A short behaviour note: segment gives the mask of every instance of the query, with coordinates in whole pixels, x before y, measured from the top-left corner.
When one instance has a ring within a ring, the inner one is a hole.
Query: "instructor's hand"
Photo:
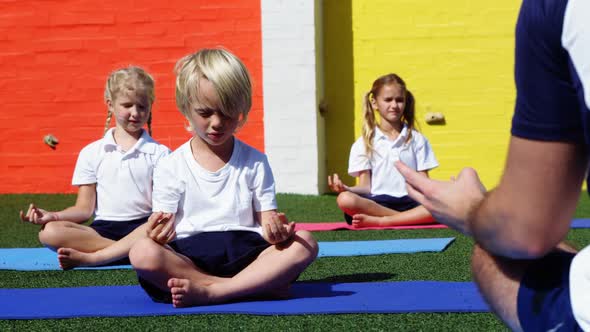
[[[473,212],[479,205],[484,198],[486,191],[475,170],[471,168],[465,168],[460,172],[456,178],[451,178],[451,181],[440,181],[431,179],[417,172],[399,161],[394,165],[404,177],[407,184],[407,189],[409,196],[425,207],[433,216],[437,221],[446,225],[466,235],[471,235],[470,219]]]

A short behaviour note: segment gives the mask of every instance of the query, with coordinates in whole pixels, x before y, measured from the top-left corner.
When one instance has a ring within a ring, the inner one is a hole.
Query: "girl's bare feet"
[[[352,221],[352,225],[354,228],[373,227],[377,227],[382,226],[381,219],[382,221],[382,217],[373,216],[362,214],[355,214]]]
[[[79,266],[93,266],[97,265],[97,261],[92,253],[87,253],[83,252],[70,248],[59,248],[57,252],[59,264],[62,269],[67,270],[72,269]]]

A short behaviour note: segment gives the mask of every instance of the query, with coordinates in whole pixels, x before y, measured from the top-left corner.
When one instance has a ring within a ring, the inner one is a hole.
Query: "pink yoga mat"
[[[355,228],[348,224],[344,222],[334,222],[314,223],[310,223],[296,222],[296,230],[320,231],[347,230],[373,230],[396,229],[400,230],[403,229],[434,229],[447,228],[447,225],[437,224],[431,224],[411,225],[397,226],[371,227]]]

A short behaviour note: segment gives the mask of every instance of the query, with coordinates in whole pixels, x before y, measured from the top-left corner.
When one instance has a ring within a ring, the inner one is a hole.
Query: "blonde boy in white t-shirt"
[[[169,302],[178,307],[217,303],[244,298],[261,296],[280,297],[287,295],[289,285],[317,257],[318,245],[309,232],[295,231],[293,222],[289,223],[283,215],[276,212],[275,190],[272,173],[265,155],[248,146],[234,137],[235,130],[245,122],[251,106],[251,82],[246,68],[236,56],[222,49],[203,49],[180,60],[177,65],[176,96],[178,108],[189,122],[195,136],[159,164],[154,175],[154,213],[148,222],[148,238],[137,241],[128,254],[142,286],[155,302]]]

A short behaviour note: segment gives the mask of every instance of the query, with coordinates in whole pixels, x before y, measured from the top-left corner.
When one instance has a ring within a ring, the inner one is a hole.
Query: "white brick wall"
[[[323,154],[323,120],[318,112],[319,99],[323,90],[321,79],[316,78],[316,34],[321,37],[321,31],[317,31],[315,21],[318,16],[315,11],[322,7],[312,0],[261,0],[262,30],[265,150],[274,173],[277,191],[283,193],[316,194],[323,192],[325,173],[325,158]]]

